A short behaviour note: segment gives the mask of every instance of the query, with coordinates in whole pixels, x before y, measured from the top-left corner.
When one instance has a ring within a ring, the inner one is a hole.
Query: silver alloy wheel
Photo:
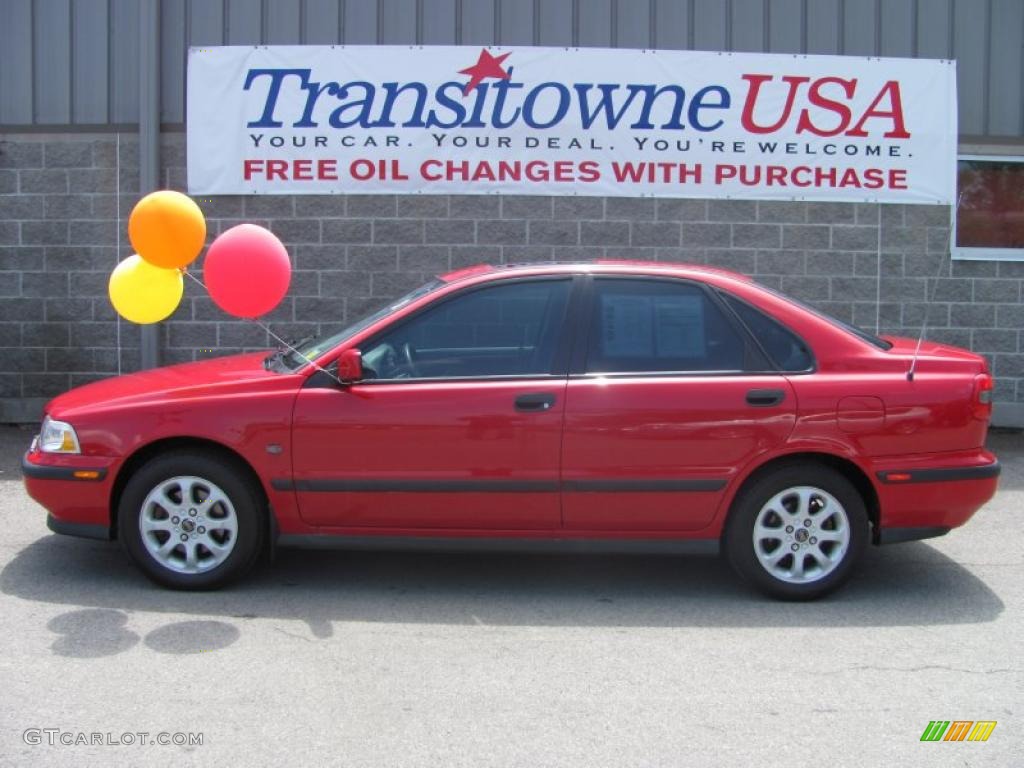
[[[851,532],[849,520],[842,504],[828,492],[814,486],[795,486],[779,492],[763,505],[755,520],[752,539],[755,552],[760,563],[771,576],[785,583],[804,584],[817,581],[827,576],[842,562],[849,548]]]
[[[163,481],[151,490],[143,502],[139,515],[139,529],[144,546],[151,556],[164,567],[177,573],[192,574],[208,571],[222,563],[233,551],[237,538],[238,521],[234,507],[225,492],[209,480],[194,476],[176,476]]]

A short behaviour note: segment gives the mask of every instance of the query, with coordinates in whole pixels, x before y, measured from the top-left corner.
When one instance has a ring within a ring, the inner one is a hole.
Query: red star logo
[[[501,63],[512,53],[510,52],[494,57],[486,49],[482,49],[477,62],[473,66],[459,71],[459,74],[469,75],[470,79],[463,91],[464,96],[476,88],[484,78],[509,79],[510,75],[501,67]]]

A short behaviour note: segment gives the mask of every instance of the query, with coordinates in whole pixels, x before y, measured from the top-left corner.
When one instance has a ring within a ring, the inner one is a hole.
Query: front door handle
[[[777,405],[783,401],[785,397],[785,391],[777,389],[750,389],[746,395],[746,401],[748,405],[755,407],[768,407]]]
[[[556,402],[556,398],[554,394],[548,393],[530,393],[517,396],[514,401],[516,410],[529,412],[538,411],[545,411],[551,408]]]

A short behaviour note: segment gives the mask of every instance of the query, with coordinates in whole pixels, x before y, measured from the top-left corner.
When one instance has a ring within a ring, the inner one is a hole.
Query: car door
[[[571,275],[537,279],[506,279],[447,296],[360,344],[365,380],[343,387],[330,383],[302,389],[295,404],[293,435],[294,484],[302,518],[316,526],[403,529],[481,529],[536,530],[560,526],[559,455],[568,359],[565,319],[573,281]]]
[[[749,460],[783,442],[795,426],[795,397],[787,378],[773,370],[740,323],[711,290],[696,282],[670,279],[640,279],[594,276],[582,317],[586,318],[586,341],[579,344],[567,390],[563,454],[563,516],[566,529],[634,531],[699,530],[712,521],[730,481]]]

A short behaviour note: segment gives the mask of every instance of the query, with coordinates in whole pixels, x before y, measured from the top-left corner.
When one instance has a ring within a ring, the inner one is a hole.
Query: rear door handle
[[[750,389],[746,395],[746,401],[748,405],[755,407],[768,407],[776,405],[782,402],[785,397],[785,391],[777,389]]]
[[[556,402],[556,395],[549,393],[529,393],[515,397],[515,409],[518,411],[545,411],[551,408]]]

